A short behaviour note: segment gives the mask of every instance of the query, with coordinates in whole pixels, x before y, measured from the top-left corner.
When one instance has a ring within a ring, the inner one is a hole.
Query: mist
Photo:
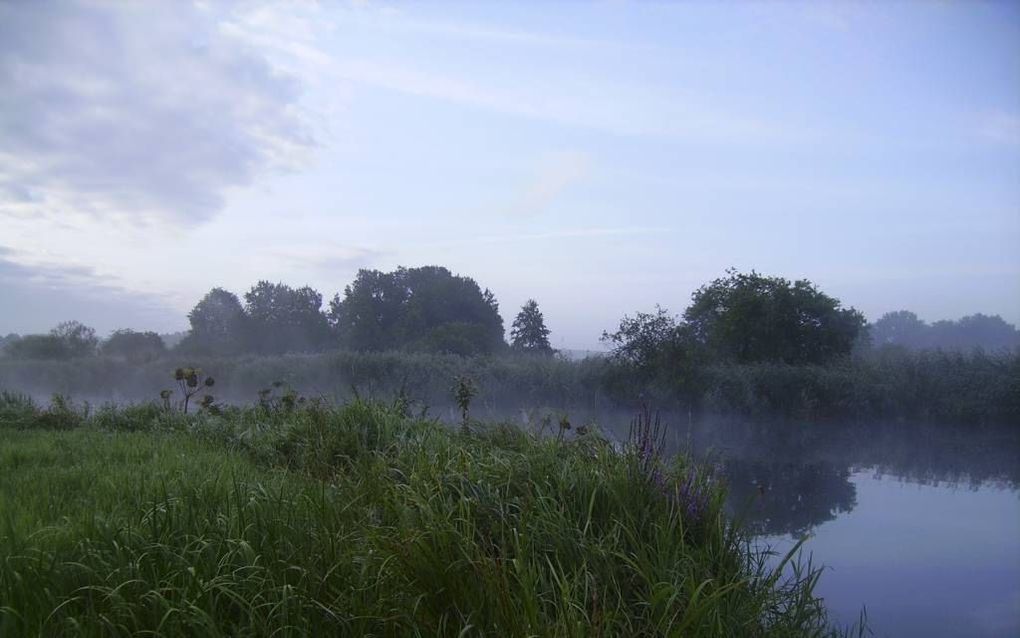
[[[356,635],[1015,636],[1020,630],[1020,9],[1011,3],[557,3],[529,4],[159,1],[137,4],[47,0],[0,6],[0,635]]]

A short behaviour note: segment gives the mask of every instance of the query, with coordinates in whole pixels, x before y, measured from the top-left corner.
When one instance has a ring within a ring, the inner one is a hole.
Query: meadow
[[[4,393],[0,402],[0,635],[95,636],[157,635],[546,636],[838,636],[813,590],[820,572],[790,556],[772,569],[742,528],[723,515],[725,488],[712,472],[686,456],[664,457],[656,420],[646,413],[633,422],[628,440],[616,444],[595,430],[563,422],[542,433],[467,418],[457,427],[410,415],[404,400],[388,405],[364,399],[335,404],[271,391],[255,406],[211,406],[188,414],[154,403],[93,408],[57,398],[46,408],[21,395]]]

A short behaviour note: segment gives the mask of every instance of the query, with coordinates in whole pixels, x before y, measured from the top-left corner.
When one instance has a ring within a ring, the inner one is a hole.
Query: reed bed
[[[407,416],[403,408],[358,400],[336,407],[313,401],[209,410],[187,415],[152,404],[94,409],[60,400],[44,408],[18,395],[2,394],[0,404],[0,635],[6,636],[310,636],[834,636],[814,588],[819,572],[804,566],[769,568],[741,529],[723,516],[724,486],[686,457],[664,460],[649,439],[651,416],[640,416],[626,445],[613,445],[592,430],[561,423],[554,435],[525,432],[510,426],[472,422],[458,429]]]

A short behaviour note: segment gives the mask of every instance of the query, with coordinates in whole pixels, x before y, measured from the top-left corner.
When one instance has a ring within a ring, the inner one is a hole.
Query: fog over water
[[[441,263],[495,291],[506,316],[530,297],[543,304],[556,348],[592,348],[623,313],[660,304],[679,313],[695,288],[731,267],[813,280],[872,320],[905,307],[929,322],[981,311],[1020,323],[1020,214],[1020,88],[1020,19],[1016,3],[543,4],[501,5],[450,4],[157,2],[140,5],[70,2],[8,2],[0,6],[0,221],[0,334],[44,331],[61,321],[78,318],[105,335],[118,328],[170,332],[187,328],[185,313],[214,285],[240,293],[260,278],[313,287],[328,298],[352,281],[358,269]]]
[[[107,415],[104,435],[158,446],[214,423],[228,442],[215,450],[248,467],[229,437],[266,427],[250,467],[337,488],[350,464],[342,454],[307,460],[279,441],[292,434],[294,408],[347,425],[371,412],[395,432],[441,422],[453,457],[471,434],[508,423],[564,442],[598,431],[622,451],[639,409],[662,419],[667,459],[692,457],[728,491],[725,512],[773,562],[802,541],[800,559],[825,568],[806,613],[849,627],[864,615],[875,636],[1020,637],[1020,77],[1020,2],[544,3],[368,2],[0,0],[0,461],[0,545],[65,552],[44,530],[57,505],[24,517],[21,540],[12,542],[27,457],[46,462]],[[0,635],[23,611],[47,619],[66,604],[27,594],[17,610],[0,600]],[[650,465],[621,479],[626,500],[664,475]],[[593,627],[603,610],[562,597],[542,609],[560,620],[590,606]],[[616,610],[622,626],[639,627],[655,614],[632,601]],[[682,533],[663,545],[694,562],[709,554]],[[56,572],[40,575],[38,592],[88,589]],[[450,603],[463,617],[413,625],[421,635],[477,619]],[[378,453],[355,432],[344,443],[351,457]],[[448,490],[497,475],[482,467],[475,476],[435,482]],[[748,605],[751,621],[768,630],[772,611]],[[434,579],[455,559],[436,551]],[[268,607],[256,586],[248,610]],[[677,505],[659,489],[649,503]],[[416,541],[434,530],[405,528]],[[577,530],[560,520],[569,546]],[[476,484],[463,494],[498,493]],[[381,582],[418,586],[419,577]]]

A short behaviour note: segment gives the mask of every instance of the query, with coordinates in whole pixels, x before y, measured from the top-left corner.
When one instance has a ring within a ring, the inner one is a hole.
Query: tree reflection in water
[[[839,514],[851,511],[856,505],[856,489],[849,479],[851,470],[826,462],[800,464],[789,462],[769,462],[729,460],[723,463],[722,469],[729,488],[729,499],[731,510],[748,524],[753,533],[764,535],[790,534],[797,537],[805,536],[813,527],[836,518]]]

